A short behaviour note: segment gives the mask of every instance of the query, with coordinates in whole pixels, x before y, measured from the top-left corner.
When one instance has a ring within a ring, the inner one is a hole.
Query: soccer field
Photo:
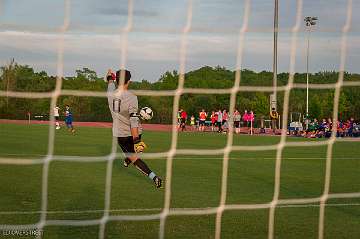
[[[111,129],[79,127],[73,136],[63,128],[55,133],[54,158],[50,163],[48,176],[47,215],[46,220],[99,220],[103,215],[105,192],[107,161],[87,161],[85,160],[105,157],[111,150]],[[219,206],[221,190],[223,155],[176,155],[173,162],[171,193],[171,208],[176,210],[214,208]],[[27,224],[35,224],[39,222],[41,214],[43,164],[0,164],[0,225]],[[273,199],[274,190],[276,149],[267,151],[238,151],[230,153],[226,204],[267,204]],[[290,147],[285,146],[282,156],[280,188],[280,199],[300,199],[321,197],[324,188],[327,145],[322,146]],[[159,190],[154,187],[151,181],[133,167],[125,168],[122,164],[122,159],[116,159],[113,164],[111,190],[110,215],[155,215],[161,212],[164,205],[164,189]],[[0,158],[13,160],[32,159],[42,159],[48,152],[48,125],[24,125],[0,124]],[[306,204],[282,204],[277,207],[275,213],[275,238],[318,238],[319,202]],[[360,192],[360,142],[345,141],[340,139],[334,143],[330,187],[330,194]],[[360,198],[329,199],[325,208],[325,238],[360,238]],[[267,238],[268,232],[269,208],[259,208],[257,209],[225,210],[222,216],[221,238]],[[165,238],[215,238],[216,209],[209,215],[171,215],[165,220]],[[138,221],[120,221],[112,220],[106,223],[105,232],[106,238],[158,238],[160,219]],[[179,134],[177,148],[182,149],[220,149],[226,146],[227,135],[212,133],[184,132]],[[46,225],[43,232],[43,238],[98,238],[99,225],[76,225],[76,221],[71,221],[72,226]],[[151,153],[169,151],[171,142],[171,133],[149,131],[144,133],[143,137]],[[273,145],[279,142],[281,137],[234,135],[234,145],[250,146]],[[163,178],[166,179],[166,158],[144,159],[154,171]],[[287,141],[320,141],[321,139],[288,138]],[[83,162],[68,160],[71,156],[82,156]],[[0,232],[0,238],[12,238]]]

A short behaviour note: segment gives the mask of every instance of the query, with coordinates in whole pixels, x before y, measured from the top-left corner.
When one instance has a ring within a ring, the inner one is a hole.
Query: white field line
[[[71,159],[75,159],[75,163],[76,161],[97,162],[106,161],[107,156],[109,155],[95,156],[72,156],[54,155],[52,161],[71,161]],[[16,154],[8,153],[4,154],[0,153],[0,158],[6,156],[17,156],[22,157],[20,156],[33,157],[37,157],[41,158],[46,157],[46,155],[40,154]],[[264,159],[269,160],[277,158],[275,157],[245,157],[240,156],[238,157],[229,157],[229,159],[234,160],[249,160]],[[222,158],[217,155],[216,156],[210,157],[199,157],[195,156],[193,157],[189,157],[175,156],[176,159],[218,159]],[[307,159],[326,159],[326,155],[323,156],[325,157],[281,157],[284,159],[296,160]],[[355,160],[360,160],[360,157],[334,157],[335,159],[342,160],[354,159]],[[149,157],[150,160],[164,159],[164,157],[156,158],[151,158]],[[13,158],[9,158],[9,160],[22,160],[21,158],[19,159]],[[118,157],[121,161],[124,158],[121,156]],[[28,159],[31,160],[35,160],[33,159]],[[66,160],[61,160],[64,159]]]
[[[77,210],[55,211],[0,211],[0,215],[26,215],[46,213],[49,214],[97,214],[104,213],[104,210],[99,209],[97,210]],[[125,212],[123,213],[132,212],[155,212],[163,210],[163,208],[131,208],[129,209],[113,209],[106,211],[109,213],[120,213]],[[275,207],[280,208],[303,208],[316,207],[314,208],[321,206],[318,204],[287,204],[283,205],[279,204]],[[207,207],[203,208],[169,208],[170,212],[185,211],[200,211],[207,210],[216,209],[216,207]],[[356,206],[360,206],[360,203],[329,203],[324,205],[327,207],[337,207]],[[228,204],[224,209],[230,210],[238,210],[236,209],[231,209],[231,205]],[[228,205],[229,208],[230,209],[226,208]],[[266,208],[268,207],[263,207]],[[247,209],[242,209],[245,210]]]

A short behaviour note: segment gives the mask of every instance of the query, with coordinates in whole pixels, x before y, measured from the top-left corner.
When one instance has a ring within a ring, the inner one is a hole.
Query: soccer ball
[[[153,112],[151,108],[149,107],[143,107],[140,111],[140,115],[143,120],[149,120],[153,118]]]

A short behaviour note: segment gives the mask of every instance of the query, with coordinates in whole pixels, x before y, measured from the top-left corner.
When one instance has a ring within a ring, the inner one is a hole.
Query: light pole
[[[278,49],[277,45],[278,41],[278,0],[275,0],[274,5],[274,26],[273,53],[273,92],[275,103],[275,110],[277,110],[276,108],[277,90],[277,59],[278,61],[277,53]]]
[[[273,31],[274,31],[273,42],[273,94],[270,95],[270,107],[269,112],[270,110],[270,116],[272,115],[275,110],[276,113],[277,109],[277,59],[278,61],[277,53],[278,49],[277,45],[278,37],[278,0],[274,0],[274,17],[273,22],[274,26]],[[276,126],[277,125],[272,125],[273,131]]]
[[[306,25],[307,31],[307,45],[306,64],[306,106],[306,129],[308,129],[309,121],[308,119],[309,115],[309,50],[310,38],[310,34],[312,27],[312,26],[316,25],[316,21],[319,19],[316,17],[305,17],[304,20]]]

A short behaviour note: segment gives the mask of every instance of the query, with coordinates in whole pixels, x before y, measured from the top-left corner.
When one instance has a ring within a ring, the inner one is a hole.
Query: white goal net
[[[319,204],[318,239],[324,238],[324,229],[326,205],[329,199],[360,198],[360,192],[344,193],[330,193],[330,188],[333,153],[333,146],[336,141],[336,124],[333,125],[333,133],[327,140],[290,142],[286,140],[289,115],[289,100],[291,91],[295,89],[306,89],[306,84],[294,82],[295,68],[298,49],[298,34],[303,28],[303,19],[305,14],[303,10],[304,1],[300,0],[296,1],[296,12],[294,24],[289,31],[291,35],[291,43],[289,57],[289,77],[286,85],[276,87],[275,91],[284,93],[282,112],[282,129],[279,143],[273,145],[245,146],[234,145],[233,125],[229,123],[229,132],[226,137],[226,144],[224,148],[218,149],[178,149],[177,115],[180,105],[180,97],[185,94],[226,94],[230,96],[229,109],[232,116],[236,103],[236,98],[239,92],[274,92],[273,86],[247,86],[241,84],[244,52],[245,48],[244,44],[246,35],[250,31],[249,20],[251,13],[252,0],[245,0],[243,5],[242,26],[238,30],[236,56],[236,73],[233,87],[228,89],[215,89],[185,88],[186,61],[188,52],[189,35],[192,31],[193,9],[194,1],[188,0],[185,20],[185,24],[180,30],[179,49],[178,70],[179,74],[178,85],[175,90],[158,91],[146,90],[133,90],[137,96],[169,96],[173,97],[171,145],[169,151],[158,153],[144,153],[142,158],[161,158],[166,159],[166,167],[164,203],[160,213],[141,215],[136,214],[116,215],[111,215],[111,194],[114,160],[122,155],[118,152],[116,138],[113,139],[111,153],[104,157],[63,156],[54,154],[55,134],[55,120],[52,109],[57,105],[58,98],[62,96],[93,97],[107,97],[106,92],[71,90],[63,89],[64,69],[64,54],[66,50],[64,38],[71,22],[70,16],[72,0],[65,0],[63,24],[57,34],[57,76],[55,90],[50,92],[32,92],[0,91],[0,96],[30,99],[51,98],[47,156],[34,159],[16,159],[0,156],[0,164],[17,165],[42,165],[42,176],[40,220],[34,224],[0,224],[0,230],[27,230],[34,229],[43,230],[48,226],[84,226],[99,225],[98,239],[106,238],[106,227],[109,222],[118,221],[148,221],[159,220],[159,239],[165,238],[166,223],[169,216],[188,215],[216,215],[214,238],[218,239],[222,237],[223,215],[225,211],[232,210],[268,209],[268,239],[275,238],[275,216],[277,208],[286,205],[300,205]],[[102,216],[97,219],[80,220],[54,220],[48,218],[49,167],[53,161],[76,161],[84,163],[100,161],[107,162],[104,201]],[[171,208],[174,159],[176,155],[208,155],[222,157],[222,164],[220,200],[216,207],[193,208]],[[229,162],[231,153],[238,151],[267,151],[276,150],[273,197],[270,202],[257,204],[227,204]],[[308,198],[280,199],[281,167],[284,147],[311,147],[323,146],[327,146],[325,173],[323,184],[323,191],[320,197]],[[347,41],[348,33],[353,24],[352,19],[353,0],[343,1],[346,6],[346,19],[341,32],[339,75],[336,83],[330,84],[310,84],[309,89],[334,89],[332,118],[334,122],[337,120],[340,94],[343,87],[360,87],[360,82],[350,81],[344,81],[347,52]],[[128,0],[127,23],[121,27],[119,34],[120,50],[120,58],[119,68],[126,68],[128,56],[128,36],[134,29],[133,15],[134,9],[134,1]],[[160,29],[147,29],[147,31],[165,31]],[[36,238],[42,238],[40,233]]]

